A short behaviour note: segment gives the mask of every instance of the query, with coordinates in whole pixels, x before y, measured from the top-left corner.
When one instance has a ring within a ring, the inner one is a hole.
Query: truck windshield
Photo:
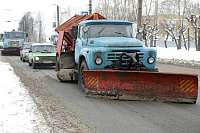
[[[22,33],[5,33],[5,37],[8,38],[24,38],[24,34]]]
[[[87,36],[88,37],[121,37],[119,36],[124,37],[132,37],[132,27],[129,25],[91,25],[89,26],[89,30]]]
[[[55,46],[35,46],[34,45],[33,52],[56,52],[56,50]]]

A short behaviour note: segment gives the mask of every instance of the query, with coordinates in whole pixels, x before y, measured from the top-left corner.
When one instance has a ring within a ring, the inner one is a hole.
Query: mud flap
[[[194,74],[167,73],[157,72],[136,71],[110,70],[84,70],[85,88],[86,86],[87,93],[90,93],[99,95],[103,95],[116,96],[120,99],[127,100],[133,100],[154,101],[170,102],[191,103],[196,103],[198,92],[198,75]]]

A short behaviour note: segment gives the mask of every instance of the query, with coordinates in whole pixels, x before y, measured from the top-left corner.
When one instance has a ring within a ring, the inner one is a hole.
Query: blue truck
[[[143,46],[143,42],[133,37],[133,23],[128,21],[116,20],[108,20],[103,16],[97,13],[93,14],[87,15],[75,15],[64,23],[55,29],[59,34],[57,45],[56,60],[56,65],[55,69],[57,73],[57,77],[62,81],[71,81],[73,80],[78,81],[78,84],[86,94],[106,96],[111,96],[117,99],[128,100],[161,101],[196,103],[198,91],[198,75],[184,74],[170,73],[158,72],[158,68],[155,68],[157,59],[157,52],[155,49]]]
[[[13,30],[11,31],[5,31],[3,37],[3,50],[1,50],[1,54],[4,55],[14,55],[19,56],[20,54],[20,49],[24,43],[25,41],[25,37],[27,37],[29,36],[22,31],[17,31]]]
[[[62,81],[78,80],[79,83],[84,91],[84,79],[82,70],[88,69],[89,70],[106,70],[104,69],[113,70],[125,70],[148,71],[159,71],[155,68],[157,57],[157,53],[155,49],[151,48],[144,47],[142,42],[137,39],[133,37],[133,23],[128,21],[116,20],[108,20],[101,15],[96,13],[91,15],[76,15],[55,29],[59,34],[57,46],[57,58],[56,69],[58,78]]]

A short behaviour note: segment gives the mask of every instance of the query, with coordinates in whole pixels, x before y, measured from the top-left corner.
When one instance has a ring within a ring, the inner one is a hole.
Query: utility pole
[[[92,0],[89,0],[89,14],[92,14]]]
[[[59,5],[57,5],[57,28],[60,24],[59,23]]]
[[[39,21],[39,43],[43,42],[42,41],[42,28],[41,30],[42,25],[42,21]]]
[[[155,37],[154,43],[154,47],[156,47],[157,31],[158,29],[158,0],[155,0],[155,6],[154,19],[154,30],[152,31],[153,35],[151,35]],[[153,39],[153,37],[151,38]],[[152,41],[153,41],[154,40],[152,40]]]
[[[182,31],[181,20],[180,9],[181,11],[180,7],[181,9],[180,4],[180,0],[178,0],[178,7],[179,15],[178,13],[179,17],[178,26],[179,35],[178,46],[178,50],[181,49],[181,44],[182,38],[181,40],[182,35]]]
[[[141,25],[142,21],[142,0],[138,0],[138,9],[137,22],[137,29],[139,32],[139,28],[140,30],[142,23]],[[141,38],[141,34],[138,34],[137,38],[140,39]]]
[[[141,28],[142,18],[142,0],[138,0],[138,11],[137,22],[138,26],[137,24],[137,29]]]

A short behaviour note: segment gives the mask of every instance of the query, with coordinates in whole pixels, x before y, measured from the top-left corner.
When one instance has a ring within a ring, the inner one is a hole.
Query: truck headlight
[[[148,63],[151,64],[152,64],[156,61],[155,60],[153,57],[149,57],[148,59]]]
[[[35,57],[35,60],[38,61],[39,61],[39,57]]]
[[[99,65],[101,64],[103,60],[99,57],[97,57],[95,61],[96,64]]]

